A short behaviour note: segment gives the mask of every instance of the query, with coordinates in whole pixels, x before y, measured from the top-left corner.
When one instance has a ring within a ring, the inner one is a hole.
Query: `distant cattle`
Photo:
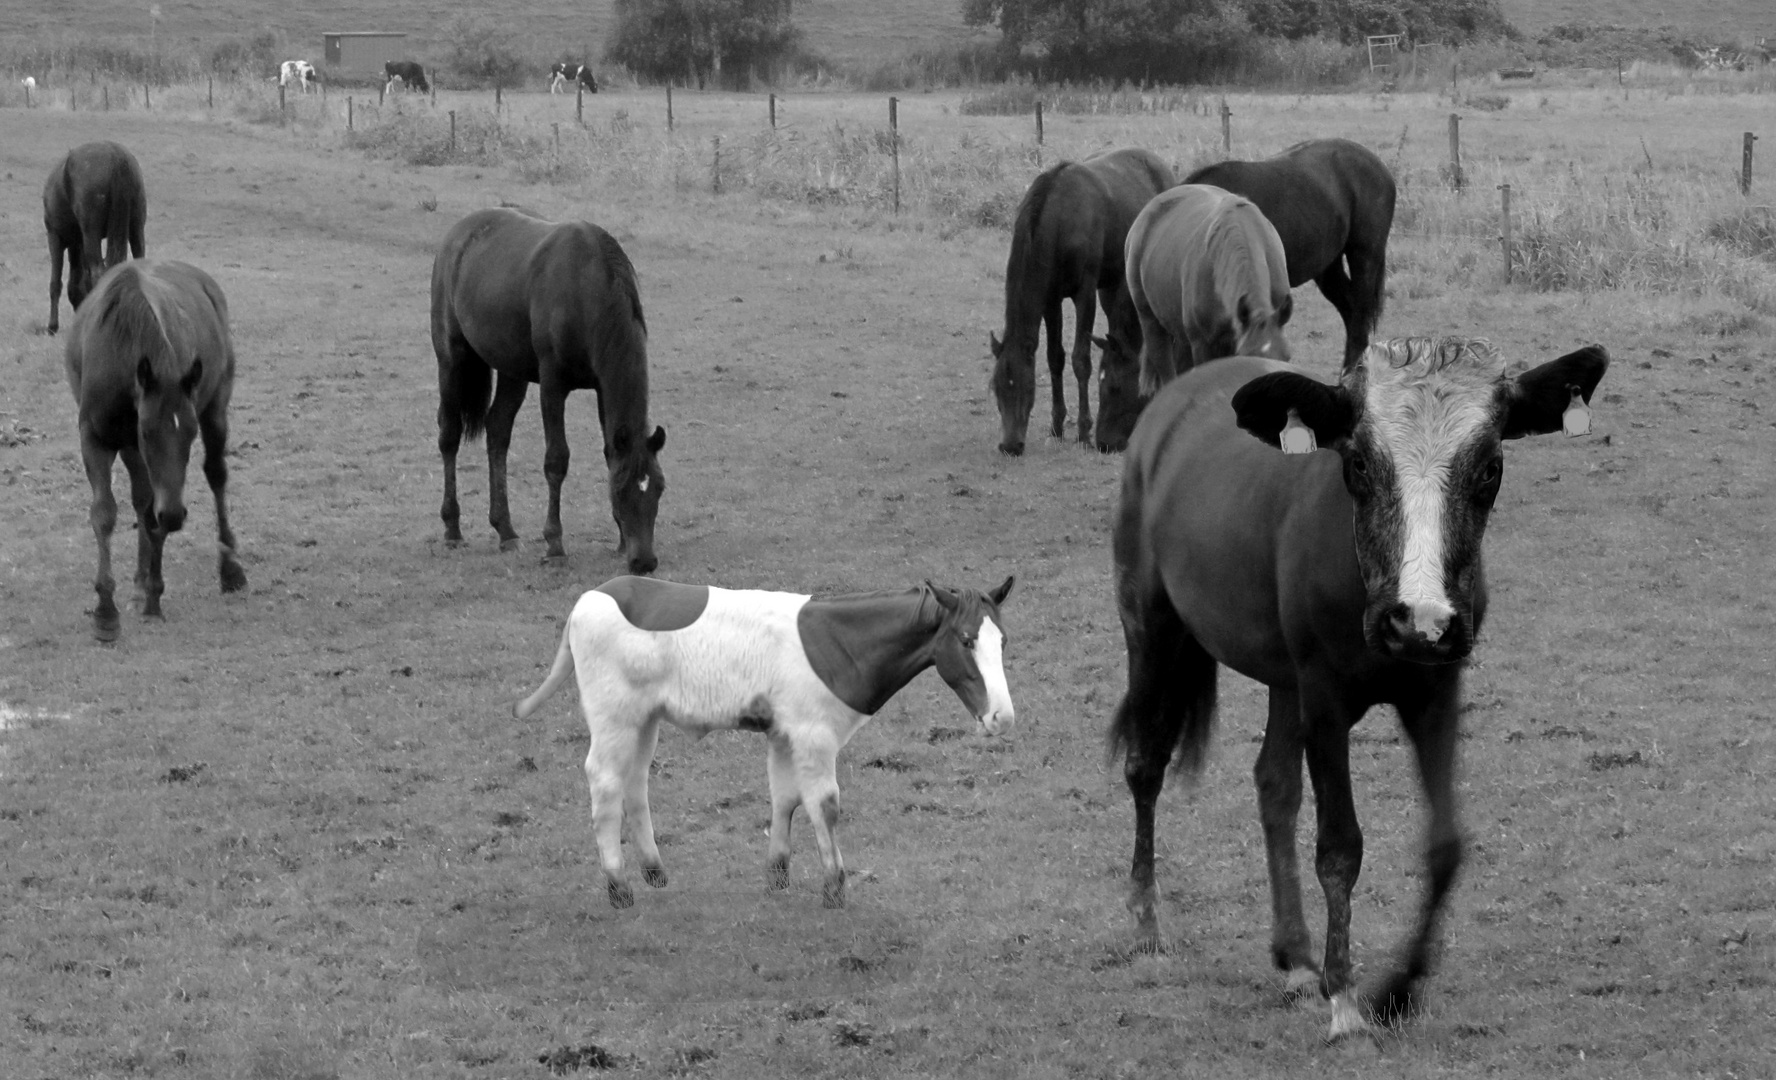
[[[385,63],[385,75],[387,79],[386,92],[392,93],[398,85],[415,89],[422,93],[432,92],[423,68],[419,63],[411,61],[390,61]]]
[[[280,66],[278,81],[281,88],[295,84],[304,93],[313,91],[317,81],[317,74],[313,65],[305,60],[285,60]]]
[[[565,85],[576,82],[588,92],[597,94],[598,90],[591,68],[583,64],[556,62],[551,69],[551,81],[550,90],[551,94],[562,92]]]
[[[20,80],[20,84],[27,92],[36,89],[37,83],[33,76],[27,76]]]

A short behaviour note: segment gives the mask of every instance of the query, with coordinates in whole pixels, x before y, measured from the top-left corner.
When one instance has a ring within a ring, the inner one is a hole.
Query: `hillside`
[[[1694,0],[1499,0],[1508,20],[1530,37],[1538,37],[1554,26],[1574,23],[1591,26],[1615,25],[1630,28],[1653,28],[1669,26],[1682,35],[1716,36],[1724,40],[1776,35],[1776,8],[1767,0],[1709,0],[1705,3]]]

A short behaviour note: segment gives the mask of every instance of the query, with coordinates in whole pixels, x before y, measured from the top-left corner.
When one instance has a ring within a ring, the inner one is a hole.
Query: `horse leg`
[[[1367,329],[1359,313],[1352,281],[1345,271],[1345,258],[1341,255],[1330,263],[1314,280],[1320,291],[1339,313],[1346,330],[1343,370],[1349,371],[1355,364],[1367,345]]]
[[[1066,417],[1064,372],[1066,361],[1066,352],[1062,337],[1063,321],[1061,304],[1058,300],[1044,310],[1044,332],[1047,361],[1051,376],[1051,434],[1057,438],[1063,437]]]
[[[792,756],[802,802],[809,807],[811,823],[825,872],[823,887],[823,906],[830,908],[845,907],[845,872],[836,834],[840,813],[840,796],[836,780],[836,747],[828,743],[817,742],[792,748]]]
[[[227,512],[226,489],[228,474],[226,460],[226,446],[228,430],[226,414],[222,407],[214,406],[199,416],[199,427],[205,453],[203,470],[214,497],[217,515],[218,565],[221,591],[225,593],[243,590],[248,582],[237,558],[235,548],[236,543]]]
[[[791,850],[790,843],[792,816],[801,801],[800,787],[796,780],[791,744],[786,736],[774,732],[769,735],[768,769],[772,806],[766,876],[768,890],[781,890],[787,888]]]
[[[1349,370],[1365,351],[1379,321],[1383,306],[1386,269],[1385,249],[1384,245],[1378,249],[1354,248],[1346,252],[1351,284],[1349,298],[1351,313],[1346,316],[1347,339],[1344,369]]]
[[[1329,1035],[1332,1040],[1362,1031],[1367,1026],[1350,985],[1351,968],[1349,950],[1350,897],[1361,870],[1363,839],[1354,808],[1349,769],[1349,731],[1352,721],[1330,692],[1303,688],[1301,718],[1308,770],[1314,788],[1317,816],[1316,871],[1326,899],[1327,918],[1322,990],[1332,1003],[1333,1013]]]
[[[53,335],[59,331],[59,304],[63,290],[63,263],[67,248],[58,234],[52,231],[47,235],[51,261],[50,291],[50,310],[46,333]],[[71,290],[74,272],[69,273]],[[74,259],[78,259],[77,252]]]
[[[1072,359],[1072,368],[1078,388],[1079,413],[1078,420],[1078,438],[1081,443],[1089,444],[1091,440],[1092,418],[1090,403],[1091,359],[1091,333],[1094,328],[1097,311],[1097,299],[1095,283],[1085,287],[1074,298],[1076,322]]]
[[[1286,991],[1294,999],[1319,988],[1320,972],[1312,957],[1312,942],[1303,914],[1296,845],[1296,830],[1302,795],[1303,753],[1299,699],[1295,691],[1272,688],[1269,694],[1269,713],[1263,741],[1253,770],[1265,838],[1273,914],[1272,957],[1277,969],[1287,974]]]
[[[568,390],[544,382],[539,393],[545,439],[544,471],[549,491],[544,537],[547,544],[546,559],[565,559],[560,511],[561,490],[567,474],[570,456],[565,427],[564,411]]]
[[[619,909],[630,907],[634,902],[632,889],[623,879],[622,830],[629,780],[635,768],[647,769],[647,761],[638,762],[640,743],[638,725],[633,725],[625,717],[587,711],[591,743],[584,767],[590,793],[595,836],[610,904]],[[582,706],[587,701],[582,693]]]
[[[1402,966],[1386,979],[1373,999],[1375,1016],[1385,1023],[1403,1019],[1411,1010],[1419,984],[1430,971],[1432,950],[1442,907],[1463,861],[1454,786],[1460,688],[1460,675],[1452,674],[1440,680],[1423,705],[1400,705],[1401,722],[1415,750],[1421,782],[1430,811],[1426,850],[1427,883],[1414,933]]]
[[[1138,317],[1142,334],[1142,345],[1140,357],[1140,391],[1143,396],[1151,396],[1173,378],[1179,371],[1176,365],[1176,351],[1171,333],[1144,307],[1138,307]]]
[[[500,372],[494,397],[487,411],[485,427],[489,468],[490,523],[500,537],[501,551],[515,550],[520,539],[511,524],[507,492],[507,457],[515,419],[528,391],[529,383],[521,377]]]
[[[131,480],[132,498],[138,521],[138,561],[135,581],[142,598],[142,614],[144,618],[162,618],[160,599],[164,591],[162,572],[162,555],[166,534],[155,515],[152,482],[146,463],[138,447],[130,446],[120,452]]]
[[[120,633],[120,619],[114,600],[114,581],[111,568],[111,540],[116,520],[116,505],[112,490],[111,475],[115,452],[100,446],[87,431],[82,431],[82,456],[92,493],[90,520],[97,544],[98,566],[94,587],[98,595],[98,604],[93,613],[95,638],[104,642],[116,641]]]
[[[624,813],[629,826],[631,838],[637,849],[644,880],[650,887],[661,888],[669,883],[654,835],[648,793],[649,772],[657,745],[659,720],[650,720],[638,736],[637,749],[626,787]]]

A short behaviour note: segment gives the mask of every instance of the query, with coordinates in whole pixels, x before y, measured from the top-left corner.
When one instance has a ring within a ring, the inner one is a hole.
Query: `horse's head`
[[[1003,668],[1003,648],[1005,640],[999,608],[1011,591],[1015,578],[1009,576],[1000,586],[987,593],[971,589],[953,592],[929,582],[925,583],[944,611],[934,645],[934,661],[941,678],[950,686],[987,734],[997,735],[1009,730],[1015,724],[1015,713]]]
[[[1024,449],[1025,435],[1035,400],[1035,368],[1033,343],[1012,337],[1002,342],[995,333],[989,332],[989,345],[995,361],[989,384],[996,400],[1001,421],[1002,435],[999,449],[1006,454],[1021,455]]]
[[[157,375],[148,356],[141,357],[136,368],[134,401],[137,415],[138,446],[145,462],[152,491],[152,521],[146,523],[170,533],[180,531],[184,520],[183,487],[191,446],[198,433],[197,411],[193,396],[203,377],[202,359],[193,359],[189,371],[174,379]]]
[[[666,432],[658,425],[650,436],[637,441],[627,429],[619,429],[605,450],[609,479],[613,516],[619,529],[619,548],[632,574],[649,574],[656,568],[658,561],[653,547],[654,527],[659,503],[665,484],[657,456],[665,442]]]
[[[1451,663],[1468,655],[1485,603],[1480,543],[1503,476],[1502,440],[1561,430],[1565,415],[1589,398],[1609,363],[1602,346],[1589,346],[1511,378],[1497,352],[1483,340],[1407,338],[1372,345],[1337,385],[1328,386],[1293,370],[1263,375],[1242,387],[1231,400],[1241,428],[1276,446],[1285,427],[1297,423],[1311,429],[1320,447],[1333,449],[1343,460],[1343,483],[1353,502],[1355,554],[1367,596],[1363,627],[1366,642],[1378,653],[1419,663]]]
[[[1136,422],[1148,399],[1140,393],[1139,349],[1129,350],[1113,331],[1108,337],[1093,336],[1092,340],[1100,349],[1098,409],[1095,431],[1095,444],[1100,452],[1119,452],[1125,449]]]
[[[1282,329],[1287,323],[1292,313],[1292,295],[1285,293],[1280,302],[1273,307],[1248,295],[1240,297],[1236,305],[1235,320],[1236,347],[1234,355],[1262,357],[1282,361],[1291,361],[1291,351]]]

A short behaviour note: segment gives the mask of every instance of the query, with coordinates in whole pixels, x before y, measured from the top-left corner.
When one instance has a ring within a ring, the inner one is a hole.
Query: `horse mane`
[[[174,340],[186,341],[192,336],[189,321],[175,300],[170,287],[153,276],[136,263],[125,263],[111,276],[92,326],[94,331],[105,335],[113,345],[112,353],[123,359],[132,351],[147,358],[152,372],[161,382],[176,381],[185,376],[190,366],[182,361],[182,354],[190,350],[179,350]]]
[[[642,457],[634,452],[652,435],[647,416],[648,395],[647,332],[635,268],[617,241],[602,229],[592,229],[595,258],[608,286],[591,321],[588,346],[600,369],[600,386],[606,402],[605,423],[607,438],[613,447],[625,436],[632,451],[612,460],[612,482],[618,487],[640,476]],[[605,365],[623,365],[619,372]]]
[[[1032,184],[1021,202],[1015,219],[1013,233],[1012,259],[1020,265],[1031,256],[1036,226],[1041,218],[1047,202],[1055,187],[1060,172],[1072,163],[1064,160],[1039,174]],[[1036,251],[1035,256],[1038,262],[1045,265],[1045,252]]]

